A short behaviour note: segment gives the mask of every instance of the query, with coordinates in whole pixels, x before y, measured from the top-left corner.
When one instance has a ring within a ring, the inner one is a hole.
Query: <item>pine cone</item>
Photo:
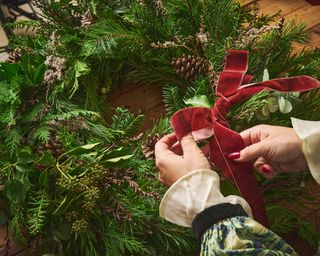
[[[47,144],[41,146],[40,145],[36,151],[36,155],[40,156],[46,151],[50,152],[53,156],[53,157],[57,159],[64,151],[63,148],[63,144],[59,141],[58,136],[54,135],[50,135],[50,138]]]
[[[199,75],[207,73],[208,69],[208,62],[203,58],[198,56],[192,55],[192,56],[183,54],[181,57],[177,58],[173,58],[172,63],[171,63],[175,69],[177,73],[186,79],[191,81],[196,79]]]
[[[82,17],[81,22],[81,26],[84,27],[88,27],[92,24],[93,20],[93,17],[89,9],[88,9]]]
[[[20,47],[13,49],[9,54],[8,58],[7,58],[6,62],[11,63],[20,63],[22,61],[23,49]],[[27,47],[26,52],[31,53],[32,51],[32,49]]]
[[[158,134],[154,134],[156,135],[149,135],[146,140],[142,145],[142,151],[146,158],[150,159],[154,159],[155,157],[154,151],[155,147],[155,144],[160,140],[161,136]]]

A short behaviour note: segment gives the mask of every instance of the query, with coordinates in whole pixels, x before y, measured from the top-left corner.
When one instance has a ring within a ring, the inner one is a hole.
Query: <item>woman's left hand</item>
[[[168,186],[172,185],[174,182],[183,176],[195,170],[202,169],[211,169],[210,165],[207,159],[203,153],[197,145],[194,139],[191,134],[190,134],[181,139],[181,147],[183,155],[176,154],[175,146],[178,141],[174,133],[162,137],[163,138],[156,143],[155,150],[156,164],[160,172],[159,176],[159,180],[163,183]]]

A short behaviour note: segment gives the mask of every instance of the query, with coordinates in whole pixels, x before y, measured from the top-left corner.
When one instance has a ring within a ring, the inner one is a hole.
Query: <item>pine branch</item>
[[[168,115],[170,116],[177,111],[183,107],[183,102],[180,95],[180,91],[178,87],[176,86],[174,86],[166,85],[163,90],[163,96],[166,109]]]
[[[129,111],[125,109],[119,108],[117,108],[113,117],[111,126],[113,130],[118,132],[123,136],[133,136],[138,130],[139,129],[144,117],[143,115],[139,115],[135,116],[129,113]]]
[[[48,143],[50,135],[50,130],[52,129],[46,125],[42,125],[44,126],[41,126],[34,132],[33,137],[41,141],[41,142],[45,144]]]
[[[11,131],[6,134],[5,143],[9,153],[12,155],[16,152],[19,146],[22,139],[22,135],[16,129],[12,129]]]
[[[35,235],[41,232],[45,224],[45,222],[47,218],[47,207],[49,206],[50,202],[45,193],[43,192],[39,192],[41,193],[34,194],[29,200],[27,213],[28,219],[27,224],[28,222],[28,228],[31,235]]]

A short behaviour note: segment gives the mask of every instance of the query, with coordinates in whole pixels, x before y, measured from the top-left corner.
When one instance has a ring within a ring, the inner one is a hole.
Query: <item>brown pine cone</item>
[[[142,151],[146,158],[150,159],[154,159],[155,157],[154,151],[155,147],[155,145],[161,138],[162,137],[158,134],[154,134],[156,135],[149,135],[146,140],[142,145]]]
[[[173,58],[171,65],[172,63],[172,65],[175,69],[177,73],[186,79],[191,81],[196,79],[199,75],[204,74],[208,72],[208,64],[207,60],[201,57],[193,55],[188,55],[187,57],[184,53],[181,57],[177,58]]]

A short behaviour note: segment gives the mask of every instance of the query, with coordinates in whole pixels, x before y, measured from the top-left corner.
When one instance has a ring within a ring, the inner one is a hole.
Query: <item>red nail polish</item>
[[[262,172],[266,174],[270,174],[271,172],[270,168],[265,166],[262,167]]]
[[[234,159],[232,160],[240,158],[240,152],[233,152],[235,153],[230,153],[228,156],[229,159]]]

